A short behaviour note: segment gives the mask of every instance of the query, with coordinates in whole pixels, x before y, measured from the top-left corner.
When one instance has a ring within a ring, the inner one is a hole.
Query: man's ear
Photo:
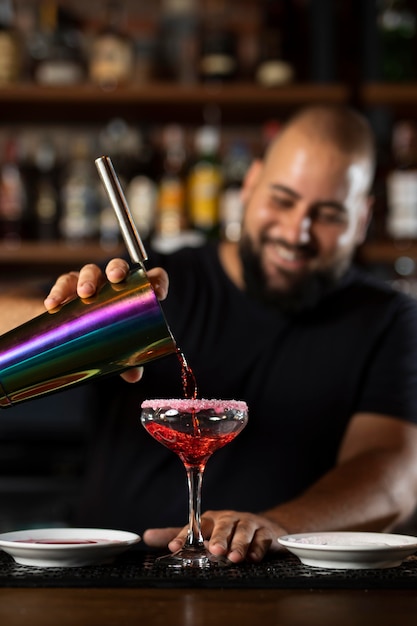
[[[261,159],[257,159],[252,162],[246,173],[242,184],[241,193],[241,199],[243,204],[245,205],[258,181],[262,171],[263,163]]]

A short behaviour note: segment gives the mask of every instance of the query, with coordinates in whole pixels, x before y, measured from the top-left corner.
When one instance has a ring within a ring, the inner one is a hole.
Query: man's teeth
[[[281,247],[277,246],[276,250],[281,258],[287,261],[296,261],[298,257],[296,252],[295,251],[291,251],[286,248]]]

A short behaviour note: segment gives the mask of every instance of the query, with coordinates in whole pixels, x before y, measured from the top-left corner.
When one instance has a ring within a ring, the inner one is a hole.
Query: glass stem
[[[204,545],[203,538],[201,531],[201,491],[204,468],[186,466],[187,477],[189,496],[189,526],[185,547],[192,548],[197,548],[201,549]]]

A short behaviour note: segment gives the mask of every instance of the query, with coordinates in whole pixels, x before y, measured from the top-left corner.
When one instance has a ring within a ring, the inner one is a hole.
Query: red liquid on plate
[[[28,543],[32,544],[55,545],[74,545],[95,544],[112,543],[112,541],[107,539],[98,539],[94,540],[84,539],[46,539],[35,539],[30,539],[13,540],[16,543]]]
[[[194,431],[190,433],[182,432],[176,430],[170,427],[154,422],[148,422],[144,424],[147,431],[158,441],[176,453],[186,465],[193,466],[197,466],[205,463],[214,451],[224,446],[235,438],[238,432],[222,433],[216,433],[211,429],[204,430],[202,426],[198,424],[197,418],[193,415]],[[195,431],[196,423],[197,421],[198,432]]]

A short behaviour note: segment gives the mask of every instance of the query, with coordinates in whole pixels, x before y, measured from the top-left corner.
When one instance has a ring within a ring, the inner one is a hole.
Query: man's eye
[[[271,205],[276,208],[289,208],[293,207],[294,203],[294,201],[292,198],[288,198],[279,196],[274,196],[272,197],[271,198]]]
[[[346,217],[343,212],[333,210],[325,209],[320,209],[316,211],[315,217],[316,221],[319,221],[324,223],[339,224],[346,224]]]

